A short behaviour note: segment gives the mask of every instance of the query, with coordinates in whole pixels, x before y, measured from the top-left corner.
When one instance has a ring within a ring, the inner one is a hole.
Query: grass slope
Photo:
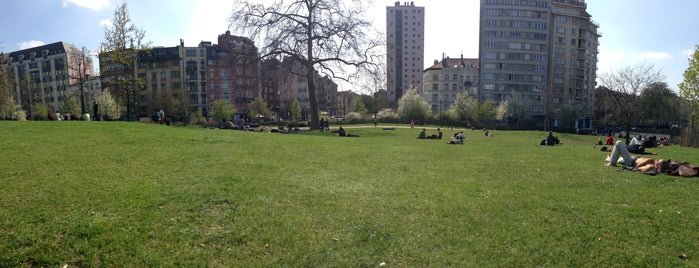
[[[654,176],[602,167],[604,155],[596,145],[597,137],[560,134],[562,145],[551,147],[537,145],[546,133],[495,131],[492,138],[485,137],[481,131],[466,131],[466,145],[448,145],[438,140],[416,140],[418,129],[347,128],[349,132],[359,134],[360,138],[340,138],[327,133],[314,132],[295,135],[234,131],[115,122],[0,122],[0,263],[0,267],[37,266],[240,266],[376,267],[383,262],[393,267],[456,266],[697,266],[699,232],[694,229],[699,219],[699,180],[678,177]],[[672,146],[654,149],[660,157],[699,163],[695,149]],[[445,130],[446,137],[456,130]]]

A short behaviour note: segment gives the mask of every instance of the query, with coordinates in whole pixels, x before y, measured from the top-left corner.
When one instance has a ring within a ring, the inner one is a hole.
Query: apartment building
[[[223,34],[218,36],[218,44],[208,48],[207,53],[209,57],[206,68],[208,73],[209,80],[208,85],[208,102],[212,104],[214,100],[223,99],[231,101],[235,106],[239,114],[248,114],[250,109],[249,105],[258,97],[261,97],[259,52],[253,41],[246,37],[231,35],[230,31],[227,31]]]
[[[478,69],[479,63],[478,59],[467,59],[462,56],[459,58],[451,58],[443,56],[441,61],[435,59],[434,65],[428,68],[423,71],[423,97],[427,102],[433,115],[449,110],[453,102],[459,94],[468,93],[470,96],[477,97],[478,74]]]
[[[528,105],[529,123],[537,127],[560,126],[564,110],[574,110],[580,113],[574,124],[576,128],[591,128],[596,72],[598,39],[597,26],[591,19],[591,15],[587,13],[584,0],[481,0],[480,17],[480,35],[479,52],[480,66],[479,101],[492,100],[499,102],[513,98]]]
[[[388,6],[386,11],[387,57],[387,105],[395,108],[402,95],[410,89],[414,88],[421,94],[422,87],[424,56],[425,11],[424,7],[415,6],[414,2],[395,2],[395,6]]]
[[[547,100],[548,110],[554,114],[552,125],[573,128],[588,129],[592,128],[592,122],[594,115],[594,95],[596,84],[596,74],[598,58],[598,49],[600,35],[598,31],[599,26],[591,19],[591,15],[586,12],[586,5],[585,1],[555,0],[552,3],[552,33],[551,76]],[[567,111],[580,116],[575,122],[562,122],[562,114]]]
[[[144,51],[139,51],[134,66],[124,66],[111,60],[112,52],[104,52],[99,55],[102,84],[105,89],[109,89],[118,100],[120,105],[126,108],[127,115],[131,120],[149,118],[160,109],[180,120],[198,109],[206,110],[206,43],[202,42],[198,47],[184,47],[184,40],[180,40],[180,45],[173,47],[154,47]]]
[[[33,118],[32,111],[39,105],[45,106],[51,111],[56,111],[60,109],[62,103],[72,97],[76,102],[80,103],[80,94],[73,93],[68,89],[73,85],[78,84],[80,75],[84,76],[83,80],[94,76],[92,61],[86,60],[78,64],[79,59],[76,54],[79,50],[76,46],[63,42],[56,42],[50,44],[12,52],[7,55],[7,60],[11,75],[14,79],[14,86],[17,102],[26,113],[28,118]]]
[[[276,120],[278,120],[283,108],[282,104],[281,95],[282,85],[281,81],[282,67],[282,62],[274,57],[269,59],[266,59],[261,62],[261,75],[260,79],[261,87],[261,96],[266,102],[270,110],[275,113]]]

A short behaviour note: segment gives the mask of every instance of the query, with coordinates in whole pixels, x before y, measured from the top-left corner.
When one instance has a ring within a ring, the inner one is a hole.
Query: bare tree
[[[614,112],[617,121],[626,131],[626,138],[628,143],[631,127],[639,118],[641,112],[640,103],[640,94],[654,83],[662,82],[666,77],[662,71],[656,70],[654,66],[643,63],[634,66],[626,67],[614,72],[602,73],[599,77],[601,85],[619,94],[611,94],[608,96],[618,110]]]
[[[382,39],[371,35],[371,24],[363,17],[365,8],[360,1],[320,0],[294,0],[286,2],[276,1],[268,6],[263,5],[253,0],[245,0],[237,3],[234,7],[230,25],[250,35],[253,40],[262,37],[261,58],[282,58],[287,56],[305,65],[305,75],[308,85],[312,129],[319,129],[319,121],[314,74],[318,71],[333,78],[349,81],[354,78],[358,70],[374,62]]]
[[[136,74],[137,61],[140,53],[147,53],[150,42],[144,41],[145,34],[145,30],[137,27],[132,23],[129,13],[127,4],[124,0],[114,11],[114,18],[111,27],[107,26],[104,30],[104,40],[101,44],[100,51],[100,60],[105,62],[110,66],[101,66],[100,71],[103,72],[115,71],[119,72],[116,79],[106,84],[107,87],[112,87],[113,93],[116,98],[124,100],[126,105],[128,120],[131,120],[131,103],[138,81]],[[102,78],[106,75],[102,73]]]
[[[92,63],[91,52],[87,48],[83,47],[79,49],[71,46],[67,51],[69,64],[68,65],[68,72],[70,80],[75,81],[79,90],[79,94],[81,111],[81,115],[86,114],[86,95],[85,97],[86,90],[85,85],[92,73]]]
[[[15,100],[15,91],[13,87],[13,78],[9,68],[9,60],[4,54],[0,52],[0,120],[13,119],[12,115],[17,113],[21,111]]]

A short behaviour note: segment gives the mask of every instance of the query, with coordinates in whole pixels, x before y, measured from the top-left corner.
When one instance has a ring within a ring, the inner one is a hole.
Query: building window
[[[197,52],[196,49],[187,49],[186,52],[186,56],[189,57],[195,57],[197,56]]]
[[[432,89],[434,91],[438,91],[438,84],[436,83],[434,83]]]

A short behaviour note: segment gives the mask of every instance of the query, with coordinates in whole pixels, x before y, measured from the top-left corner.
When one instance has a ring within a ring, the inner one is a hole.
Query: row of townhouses
[[[151,117],[158,109],[165,109],[169,113],[177,115],[188,115],[199,109],[206,115],[215,100],[227,100],[234,104],[239,115],[249,116],[250,106],[257,98],[264,100],[270,109],[284,118],[290,118],[292,104],[297,100],[301,108],[301,120],[305,120],[311,115],[306,78],[302,74],[305,68],[302,64],[289,58],[260,61],[257,47],[249,38],[231,35],[229,31],[218,36],[218,44],[201,41],[197,47],[186,47],[182,39],[177,47],[155,47],[139,52],[134,68],[128,68],[113,61],[110,52],[99,53],[100,76],[94,75],[92,62],[88,61],[84,68],[86,73],[79,75],[75,68],[77,49],[74,45],[63,42],[59,42],[14,52],[4,57],[4,65],[10,69],[15,81],[14,86],[18,100],[24,110],[30,113],[36,105],[44,105],[51,111],[59,111],[62,103],[68,98],[79,98],[83,95],[86,103],[92,104],[104,90],[110,90],[119,100],[125,116],[134,119]],[[319,109],[331,115],[340,114],[346,106],[347,95],[337,93],[338,87],[330,78],[318,74],[315,79]],[[88,104],[86,111],[92,113]]]
[[[135,89],[119,89],[123,80],[133,76],[125,75],[123,67],[111,61],[109,52],[100,54],[100,67],[103,88],[123,92],[131,90],[133,96],[122,96],[124,103],[130,103],[136,115],[140,117],[151,115],[158,109],[166,109],[173,113],[189,114],[199,108],[205,116],[211,108],[211,104],[217,100],[226,100],[234,104],[239,115],[250,115],[250,105],[257,99],[263,99],[273,112],[281,114],[283,118],[289,118],[292,103],[297,100],[301,108],[301,120],[307,120],[310,112],[306,77],[297,74],[303,73],[303,65],[288,58],[280,60],[272,59],[260,61],[258,49],[252,40],[246,37],[232,35],[228,32],[218,36],[218,43],[201,42],[195,47],[186,47],[182,39],[177,47],[158,47],[150,48],[147,53],[141,53],[133,71],[136,75]],[[330,114],[336,114],[340,111],[336,84],[328,77],[316,75],[316,87],[319,109]]]

